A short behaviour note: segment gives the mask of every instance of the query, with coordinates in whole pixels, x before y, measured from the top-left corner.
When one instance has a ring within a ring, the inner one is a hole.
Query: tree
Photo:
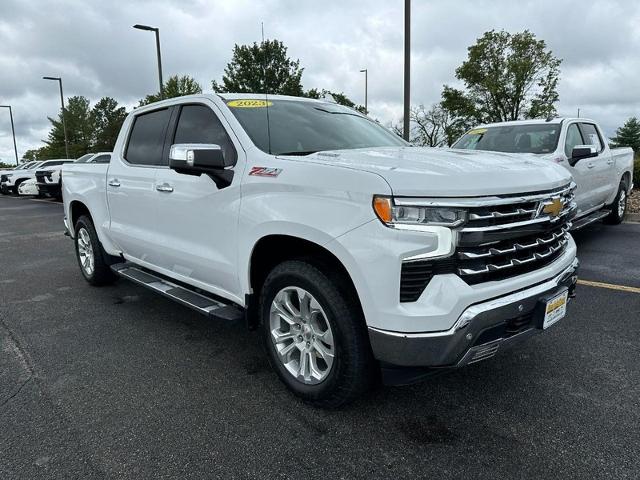
[[[174,75],[169,78],[163,85],[164,99],[173,98],[193,94],[202,94],[202,87],[194,78],[187,75],[180,76]],[[139,105],[142,106],[161,100],[160,93],[158,92],[151,95],[147,95],[144,99],[140,100]]]
[[[304,92],[303,96],[316,99],[327,98],[333,99],[337,103],[344,106],[350,107],[362,113],[365,113],[365,108],[361,105],[357,105],[352,101],[342,92],[338,93],[325,89],[319,90],[314,88]]]
[[[69,97],[65,111],[65,118],[69,150],[69,158],[77,158],[83,155],[89,151],[91,144],[93,131],[89,106],[89,101],[86,97],[80,96]],[[45,142],[45,146],[39,150],[39,160],[55,158],[66,158],[64,133],[62,121],[62,112],[58,115],[58,119],[54,119],[49,117],[52,127]]]
[[[92,136],[91,143],[91,150],[95,152],[102,151],[111,151],[114,146],[121,127],[126,117],[127,113],[125,107],[118,107],[118,102],[114,99],[110,97],[104,97],[97,102],[91,111]]]
[[[22,157],[21,162],[22,163],[30,161],[36,161],[40,159],[41,149],[42,148],[38,149],[32,149],[28,150],[24,153]]]
[[[442,95],[443,107],[462,124],[469,126],[476,123],[486,123],[531,118],[547,117],[556,113],[555,105],[559,99],[557,89],[561,60],[555,57],[543,40],[537,40],[534,34],[528,31],[513,34],[503,31],[497,32],[493,30],[486,33],[473,45],[468,48],[468,58],[456,71],[456,78],[464,82],[465,90],[445,86]]]
[[[213,80],[212,85],[213,90],[217,92],[250,93],[266,93],[299,96],[303,95],[301,80],[303,69],[300,65],[299,60],[291,60],[287,55],[287,47],[279,40],[267,40],[259,44],[255,42],[251,45],[234,45],[232,60],[226,65],[221,84]]]
[[[636,117],[632,117],[627,120],[624,125],[616,130],[616,135],[610,140],[615,147],[631,147],[636,154],[640,154],[640,123]]]
[[[410,121],[411,131],[409,136],[411,143],[420,146],[434,147],[451,146],[465,131],[464,127],[460,125],[459,121],[451,115],[449,111],[443,107],[441,103],[432,105],[428,110],[423,104],[410,108]],[[403,137],[403,123],[401,119],[396,123],[389,124],[389,128],[393,130],[399,136]]]

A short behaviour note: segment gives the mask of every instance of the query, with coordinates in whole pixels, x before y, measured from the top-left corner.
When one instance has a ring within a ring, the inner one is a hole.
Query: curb
[[[630,222],[640,223],[640,214],[638,213],[627,213],[627,214],[625,217],[625,221]]]

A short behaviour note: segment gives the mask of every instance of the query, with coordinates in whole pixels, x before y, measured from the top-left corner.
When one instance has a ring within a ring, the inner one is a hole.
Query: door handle
[[[170,193],[173,192],[173,187],[170,185],[166,183],[163,184],[157,185],[156,184],[156,189],[157,191]]]
[[[593,163],[588,163],[587,166],[587,168],[591,169],[595,167],[595,164]]]
[[[109,186],[116,187],[120,187],[121,185],[118,179],[111,179],[108,183]]]
[[[615,163],[613,159],[609,159],[608,161],[607,159],[607,164],[609,165],[613,165]]]

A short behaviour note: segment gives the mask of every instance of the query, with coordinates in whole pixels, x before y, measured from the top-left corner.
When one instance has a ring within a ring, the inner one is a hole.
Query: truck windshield
[[[227,105],[240,123],[256,146],[264,152],[276,155],[307,155],[318,151],[393,146],[409,146],[403,139],[371,120],[346,107],[331,103],[275,99],[267,101],[260,99],[226,99]],[[267,126],[267,106],[268,108],[269,123]]]
[[[516,153],[524,153],[543,154],[555,151],[561,127],[561,124],[530,124],[528,125],[511,125],[477,128],[465,133],[451,148]]]

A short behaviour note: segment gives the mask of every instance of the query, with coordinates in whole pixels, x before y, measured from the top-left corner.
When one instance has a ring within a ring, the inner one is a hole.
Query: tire
[[[118,278],[110,268],[109,256],[104,250],[98,238],[92,221],[89,216],[84,215],[79,218],[74,227],[75,233],[74,243],[76,255],[81,272],[88,283],[94,286],[99,286],[111,284]]]
[[[622,180],[619,186],[618,192],[611,206],[611,213],[603,219],[604,223],[611,225],[616,225],[621,223],[624,219],[627,209],[627,202],[628,196],[625,182]]]
[[[340,274],[328,268],[321,269],[307,261],[291,260],[277,265],[268,275],[261,290],[259,307],[262,339],[270,362],[280,379],[293,393],[307,402],[319,407],[336,408],[345,405],[363,394],[371,387],[375,377],[375,361],[372,354],[363,315],[356,298]],[[275,332],[293,337],[276,345]],[[306,364],[305,373],[309,373],[309,378],[300,378],[300,369],[303,356]],[[281,306],[289,321],[277,312],[276,304]],[[288,297],[291,310],[282,304]],[[304,310],[313,312],[305,321]],[[310,364],[315,367],[315,377],[311,369]]]
[[[12,193],[16,195],[19,195],[19,188],[20,184],[25,180],[18,180],[14,185],[12,188]]]

